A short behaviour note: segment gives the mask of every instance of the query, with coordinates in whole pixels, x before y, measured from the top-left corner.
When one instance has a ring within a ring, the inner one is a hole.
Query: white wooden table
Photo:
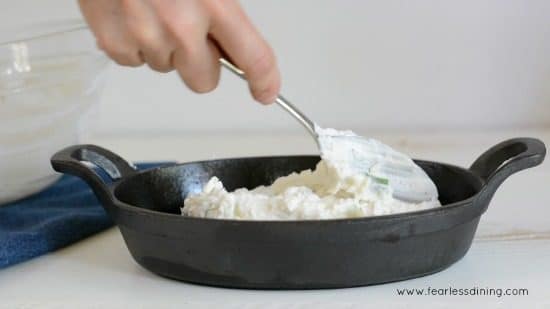
[[[550,163],[545,162],[542,166],[514,175],[501,186],[480,223],[473,245],[465,257],[447,270],[433,275],[406,281],[367,287],[327,290],[291,291],[240,290],[209,287],[179,282],[159,277],[143,269],[132,260],[117,229],[113,228],[61,250],[0,271],[0,308],[102,308],[106,307],[139,308],[180,308],[186,305],[208,308],[302,308],[341,306],[347,308],[361,308],[386,304],[406,308],[416,305],[424,307],[461,307],[472,305],[511,307],[526,303],[532,308],[550,307]],[[215,135],[190,136],[96,137],[93,142],[109,148],[131,160],[173,160],[184,161],[222,157],[302,153],[315,153],[315,146],[307,135],[262,136],[250,134],[241,136]],[[425,158],[467,166],[481,153],[494,144],[509,137],[522,136],[538,137],[550,145],[550,130],[406,134],[374,134],[380,139],[419,158]],[[403,288],[423,289],[429,287],[437,289],[454,288],[526,288],[529,296],[398,296],[396,290]]]

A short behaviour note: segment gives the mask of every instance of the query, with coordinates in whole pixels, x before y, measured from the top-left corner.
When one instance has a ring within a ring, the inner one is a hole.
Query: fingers
[[[275,57],[271,48],[254,27],[251,22],[239,6],[237,2],[233,1],[217,1],[215,2],[208,2],[212,17],[210,28],[210,33],[237,66],[245,72],[252,95],[257,101],[266,104],[273,103],[280,89],[281,80]]]
[[[186,85],[194,91],[201,93],[213,90],[218,84],[220,72],[219,58],[221,50],[229,56],[231,60],[245,72],[252,95],[258,101],[264,103],[272,103],[279,92],[280,84],[280,76],[273,51],[252,24],[235,0],[214,1],[209,0],[79,0],[79,4],[85,18],[97,39],[98,45],[117,63],[128,66],[139,66],[145,62],[156,71],[167,72],[175,68]]]
[[[170,3],[164,0],[153,1],[159,15],[163,16],[162,20],[166,29],[170,36],[174,38],[175,44],[175,51],[173,55],[173,64],[181,78],[190,89],[196,92],[201,93],[209,92],[216,88],[219,80],[220,70],[220,66],[218,61],[220,53],[215,45],[208,38],[209,18],[208,13],[201,4],[200,1],[182,1]]]
[[[128,32],[135,40],[142,55],[144,61],[154,70],[161,72],[170,72],[173,68],[172,59],[172,55],[175,47],[170,38],[168,37],[153,8],[148,1],[138,0],[122,0],[122,10],[124,14]]]
[[[116,62],[122,65],[129,66],[137,66],[142,65],[144,61],[139,53],[138,43],[134,39],[128,32],[125,23],[121,9],[117,1],[105,0],[79,0],[79,4],[85,18],[97,40],[98,47],[104,51]]]
[[[196,42],[192,48],[177,48],[174,54],[173,63],[181,78],[190,89],[198,93],[204,93],[209,92],[216,88],[219,82],[220,70],[220,66],[218,60],[220,56],[219,52],[212,42],[202,37],[202,42]]]

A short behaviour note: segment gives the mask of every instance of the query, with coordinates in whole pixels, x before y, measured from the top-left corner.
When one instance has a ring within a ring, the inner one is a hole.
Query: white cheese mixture
[[[409,203],[393,198],[391,186],[384,185],[372,177],[355,171],[350,163],[351,154],[355,151],[356,143],[344,143],[335,148],[331,137],[338,135],[350,136],[351,131],[338,131],[331,129],[322,129],[318,131],[322,151],[321,155],[322,159],[313,171],[306,170],[278,178],[271,186],[261,186],[251,190],[243,188],[228,192],[218,178],[212,177],[200,193],[189,195],[185,200],[181,215],[223,219],[258,220],[300,220],[352,218],[399,213],[426,209],[441,206],[437,199],[420,203]],[[394,155],[408,157],[394,151],[387,146],[370,138],[367,145],[363,144],[362,147],[384,147]]]

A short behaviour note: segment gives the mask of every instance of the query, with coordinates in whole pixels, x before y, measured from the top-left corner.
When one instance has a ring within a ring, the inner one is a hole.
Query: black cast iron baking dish
[[[538,165],[543,161],[546,151],[544,144],[539,140],[528,138],[517,138],[500,143],[484,153],[468,169],[436,162],[416,161],[436,183],[443,206],[435,209],[392,215],[352,219],[301,221],[240,221],[184,217],[180,215],[180,209],[187,194],[199,191],[212,175],[219,177],[229,190],[244,187],[250,188],[271,183],[275,178],[297,171],[313,168],[320,159],[318,156],[288,156],[224,159],[186,163],[138,172],[122,158],[107,150],[94,145],[79,145],[66,148],[53,156],[51,162],[56,171],[73,174],[85,180],[91,187],[108,213],[117,224],[134,259],[145,268],[159,275],[190,282],[229,287],[277,289],[339,288],[374,284],[407,279],[437,272],[449,266],[464,256],[470,246],[481,215],[486,209],[497,187],[509,176],[517,171]],[[101,168],[114,180],[106,185],[96,172],[83,162],[89,162]]]

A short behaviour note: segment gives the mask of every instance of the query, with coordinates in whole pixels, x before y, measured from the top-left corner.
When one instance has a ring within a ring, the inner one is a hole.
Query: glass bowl
[[[93,36],[82,21],[64,21],[55,23],[39,24],[14,30],[12,37],[0,43],[0,204],[19,199],[40,191],[57,180],[59,175],[50,168],[49,158],[54,152],[68,145],[79,143],[90,131],[97,116],[99,98],[109,60],[97,48]]]

